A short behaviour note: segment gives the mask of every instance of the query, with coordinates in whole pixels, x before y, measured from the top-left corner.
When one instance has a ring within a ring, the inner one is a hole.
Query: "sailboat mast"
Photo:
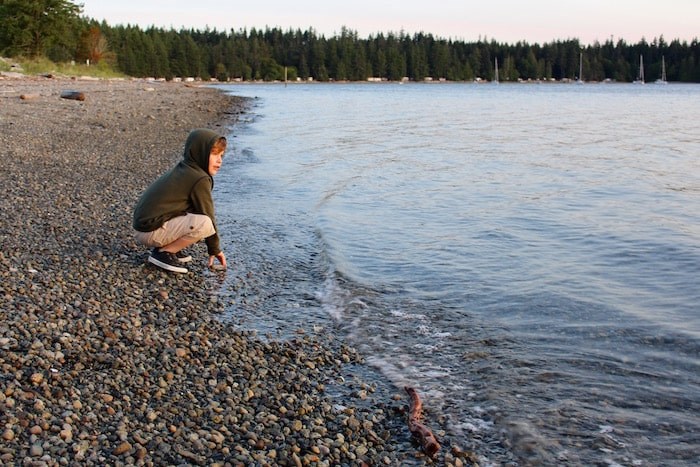
[[[577,84],[584,84],[583,77],[582,78],[583,72],[583,49],[582,47],[579,57],[579,71],[578,76],[575,82]]]
[[[657,84],[667,84],[667,79],[665,63],[665,58],[666,57],[662,56],[662,64],[661,77],[654,82]]]
[[[666,71],[665,64],[665,58],[666,57],[662,56],[662,79],[663,81],[667,81]]]

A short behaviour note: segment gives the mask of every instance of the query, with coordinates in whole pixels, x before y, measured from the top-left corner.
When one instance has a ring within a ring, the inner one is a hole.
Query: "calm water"
[[[215,184],[219,221],[228,255],[236,263],[221,292],[235,298],[229,316],[237,325],[283,339],[300,328],[329,330],[362,351],[371,366],[399,389],[407,383],[417,387],[443,442],[474,450],[488,466],[519,459],[521,463],[608,465],[700,465],[700,85],[550,85],[403,84],[227,85],[227,92],[257,98],[248,119],[233,130],[233,149]],[[260,287],[254,294],[236,289],[235,272],[250,274]]]

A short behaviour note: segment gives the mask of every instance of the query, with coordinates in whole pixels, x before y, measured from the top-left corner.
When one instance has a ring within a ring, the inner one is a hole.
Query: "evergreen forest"
[[[662,59],[665,64],[668,82],[700,82],[700,46],[696,37],[690,43],[676,39],[667,42],[663,36],[631,45],[620,39],[585,45],[577,39],[556,40],[542,45],[523,42],[508,44],[486,39],[470,42],[441,38],[428,33],[407,34],[403,32],[378,33],[365,38],[345,27],[329,38],[312,30],[284,30],[277,28],[231,30],[227,31],[183,29],[143,28],[131,25],[112,25],[82,16],[82,6],[68,0],[0,0],[0,55],[8,57],[45,57],[55,62],[74,62],[108,65],[129,76],[171,79],[178,77],[191,77],[206,80],[300,80],[331,81],[402,80],[423,81],[427,79],[456,81],[493,80],[497,60],[500,81],[539,80],[569,80],[630,82],[638,78],[641,59],[646,79],[652,81],[661,76]]]

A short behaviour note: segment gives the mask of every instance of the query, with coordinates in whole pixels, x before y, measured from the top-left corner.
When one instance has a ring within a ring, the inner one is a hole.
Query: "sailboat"
[[[656,80],[655,83],[657,84],[661,84],[663,85],[668,84],[666,74],[665,59],[662,55],[662,69],[661,78]]]
[[[497,56],[494,60],[495,68],[494,83],[497,84],[499,83],[499,78],[498,61]]]
[[[637,79],[632,82],[635,84],[643,84],[645,83],[644,76],[643,57],[644,56],[640,55],[640,63],[639,74]]]
[[[580,53],[580,57],[579,72],[578,78],[576,82],[578,84],[584,84],[584,82],[582,78],[582,53]]]

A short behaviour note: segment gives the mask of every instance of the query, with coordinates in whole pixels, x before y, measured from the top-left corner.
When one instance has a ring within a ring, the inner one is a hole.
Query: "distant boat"
[[[656,80],[654,84],[661,84],[663,85],[668,84],[666,74],[665,59],[662,55],[662,69],[661,78]]]
[[[498,61],[497,56],[494,60],[495,66],[495,72],[494,79],[494,83],[497,84],[499,83],[499,74],[498,65]]]
[[[579,73],[578,78],[576,82],[578,84],[584,84],[584,82],[582,78],[582,53],[581,51],[580,56]]]
[[[641,54],[640,56],[640,63],[639,74],[637,79],[632,82],[635,84],[645,84],[644,75],[643,58]]]

